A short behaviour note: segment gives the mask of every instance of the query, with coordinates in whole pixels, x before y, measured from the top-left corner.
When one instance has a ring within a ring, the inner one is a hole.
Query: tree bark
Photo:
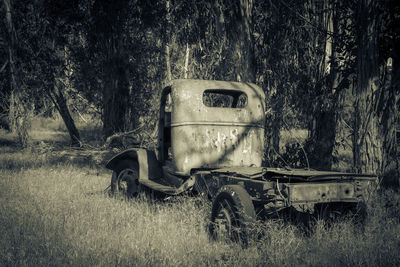
[[[383,135],[383,145],[382,168],[381,172],[385,183],[400,186],[400,154],[399,148],[400,144],[397,138],[398,133],[396,128],[400,126],[399,122],[399,112],[400,86],[399,82],[400,78],[399,57],[398,52],[394,52],[393,59],[389,58],[386,67],[386,79],[382,90],[377,109],[380,120],[380,124]]]
[[[137,118],[132,115],[130,104],[130,93],[129,66],[129,57],[126,48],[126,39],[130,37],[125,35],[124,29],[128,16],[128,1],[125,0],[112,2],[103,0],[96,0],[93,5],[93,11],[95,20],[94,24],[96,33],[96,44],[100,49],[100,53],[103,58],[103,62],[104,68],[102,73],[103,87],[103,108],[102,112],[103,128],[103,133],[105,138],[117,132],[123,132],[135,127]]]
[[[335,142],[336,132],[336,112],[334,108],[324,111],[320,111],[315,118],[316,126],[313,135],[314,140],[313,147],[309,156],[310,164],[312,168],[324,170],[330,170],[332,166],[332,154]]]
[[[387,162],[389,162],[392,158],[394,162],[394,180],[397,176],[397,186],[400,186],[400,50],[393,50],[396,51],[393,60],[393,71],[391,84],[393,95],[394,103],[393,112],[387,114],[392,114],[391,124],[387,124],[394,128],[394,135],[389,135],[388,141],[385,143],[388,153],[387,152],[388,157]],[[400,40],[398,39],[394,45],[394,47],[400,47]],[[390,169],[386,174],[387,173],[389,174]],[[390,123],[390,120],[387,121]]]
[[[70,113],[65,96],[62,92],[62,91],[58,86],[56,81],[53,90],[48,90],[48,94],[62,118],[70,136],[71,140],[71,145],[74,146],[79,146],[81,145],[81,141],[79,132]]]
[[[335,41],[332,35],[338,31],[336,31],[337,25],[337,18],[335,18],[335,12],[333,4],[324,3],[324,10],[326,10],[321,17],[321,23],[326,31],[325,40],[325,51],[324,58],[321,65],[320,74],[325,82],[319,86],[323,87],[316,90],[322,90],[322,98],[319,99],[314,114],[314,123],[310,133],[310,140],[308,149],[310,153],[309,157],[311,167],[317,169],[330,170],[332,166],[332,155],[335,144],[338,106],[338,94],[337,89],[338,79]]]
[[[187,79],[188,77],[189,60],[190,50],[189,44],[187,42],[186,47],[185,59],[184,68],[184,79]]]
[[[16,35],[13,22],[13,13],[11,0],[2,0],[5,6],[6,16],[6,20],[8,35],[8,45],[10,76],[10,85],[11,89],[10,96],[10,105],[9,114],[10,126],[11,130],[16,132],[18,136],[19,142],[23,147],[27,147],[30,139],[28,131],[30,127],[30,118],[29,120],[30,113],[29,106],[26,102],[26,98],[23,91],[20,87],[21,86],[21,82],[18,75],[18,70],[16,66],[15,58],[14,54],[17,46],[16,41]]]
[[[129,116],[130,112],[129,107],[129,80],[127,70],[128,66],[125,58],[122,56],[109,51],[111,55],[106,68],[106,75],[108,76],[106,82],[103,92],[103,122],[104,136],[107,137],[117,132],[123,132],[129,130],[129,126],[130,122],[127,120],[134,120],[135,118]],[[118,50],[123,48],[117,47]]]
[[[166,67],[166,72],[167,82],[169,82],[173,79],[172,77],[171,62],[170,57],[171,59],[170,50],[170,45],[171,37],[170,39],[171,31],[171,17],[170,4],[170,0],[166,0],[165,4],[166,10],[166,25],[164,35],[164,51]]]
[[[265,160],[268,166],[274,166],[277,158],[280,153],[280,149],[279,145],[280,141],[280,132],[282,127],[284,100],[285,95],[278,91],[278,87],[276,79],[272,86],[269,82],[267,94],[269,94],[268,103],[270,103],[270,109],[267,113],[265,119],[265,156],[266,156]]]
[[[357,65],[357,79],[355,108],[354,121],[353,158],[355,170],[360,173],[375,173],[382,174],[383,160],[383,150],[384,134],[381,126],[379,122],[380,118],[376,108],[379,101],[380,90],[384,89],[378,87],[379,81],[379,77],[377,41],[378,36],[377,27],[376,2],[372,0],[363,0],[359,2],[358,15],[358,23],[359,27]]]
[[[254,44],[252,32],[252,18],[253,0],[239,0],[239,4],[240,20],[238,23],[238,27],[235,40],[233,40],[234,44],[234,62],[236,62],[235,72],[237,77],[235,78],[239,81],[248,82],[255,82],[256,74],[255,61],[254,48],[253,46]]]

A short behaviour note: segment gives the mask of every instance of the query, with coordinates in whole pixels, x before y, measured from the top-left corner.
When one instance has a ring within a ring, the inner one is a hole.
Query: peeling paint
[[[236,127],[234,130],[233,128],[230,132],[230,139],[231,141],[233,146],[236,146],[238,142],[238,130]]]

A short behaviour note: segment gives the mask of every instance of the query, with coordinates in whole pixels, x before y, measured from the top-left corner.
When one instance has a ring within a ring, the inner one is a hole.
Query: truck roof
[[[206,89],[222,89],[243,91],[251,95],[257,95],[261,99],[265,99],[265,95],[262,89],[258,86],[253,83],[237,82],[229,81],[209,80],[187,79],[178,79],[176,80],[172,80],[169,85],[173,88],[180,90],[190,87],[190,90],[194,92],[202,92]]]
[[[170,86],[173,104],[175,109],[172,113],[172,125],[184,123],[203,122],[242,124],[250,126],[256,124],[262,127],[264,123],[265,101],[265,95],[261,88],[252,83],[200,80],[183,79],[171,81]],[[240,94],[244,94],[246,103],[242,106],[238,106],[234,107],[207,105],[207,93],[214,96],[217,94],[233,96]]]

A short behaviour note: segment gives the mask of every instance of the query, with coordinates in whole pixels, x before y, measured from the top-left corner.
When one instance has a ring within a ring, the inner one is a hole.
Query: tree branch
[[[6,61],[0,69],[0,73],[2,73],[5,69],[8,64],[9,61],[7,59]]]

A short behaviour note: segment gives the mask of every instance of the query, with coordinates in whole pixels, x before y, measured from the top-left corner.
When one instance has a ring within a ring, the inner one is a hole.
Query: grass
[[[38,117],[34,117],[31,124],[30,134],[33,142],[36,143],[44,140],[48,143],[55,145],[67,146],[70,142],[70,137],[63,121],[58,114],[55,119],[51,118]],[[76,116],[74,120],[77,127],[81,136],[82,141],[86,144],[96,146],[103,142],[102,137],[102,127],[100,119],[95,117],[87,116],[85,115],[86,118],[84,122],[80,117]]]
[[[250,243],[249,247],[244,249],[237,244],[211,241],[206,231],[211,207],[210,202],[198,197],[178,196],[163,202],[152,202],[143,198],[129,201],[122,198],[110,198],[105,190],[109,184],[111,173],[101,167],[57,158],[44,147],[21,151],[16,148],[12,137],[3,133],[0,137],[0,234],[0,266],[185,266],[381,266],[400,266],[400,194],[393,190],[385,189],[368,203],[369,216],[363,227],[344,220],[335,223],[329,227],[322,221],[317,221],[311,232],[306,232],[295,226],[279,220],[267,221],[256,226],[264,235]]]

